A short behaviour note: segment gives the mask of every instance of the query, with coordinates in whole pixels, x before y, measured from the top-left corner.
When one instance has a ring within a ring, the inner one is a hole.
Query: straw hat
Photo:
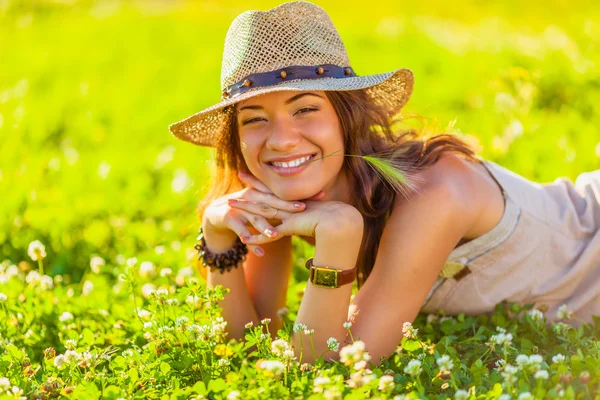
[[[328,14],[320,7],[310,2],[296,1],[285,3],[266,11],[248,11],[241,14],[233,21],[226,35],[221,69],[221,101],[216,104],[169,126],[170,132],[180,139],[202,146],[215,146],[233,114],[233,105],[238,102],[262,94],[278,91],[318,90],[327,91],[343,91],[367,88],[367,92],[374,102],[389,107],[393,113],[398,112],[410,97],[413,86],[413,75],[411,71],[403,68],[380,74],[358,76],[352,68],[344,45]]]

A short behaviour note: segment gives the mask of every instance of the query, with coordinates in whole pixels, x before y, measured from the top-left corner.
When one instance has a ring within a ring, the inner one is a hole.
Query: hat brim
[[[413,71],[403,68],[395,71],[372,75],[343,78],[328,78],[288,81],[275,85],[252,88],[241,94],[232,98],[223,100],[214,105],[173,124],[169,125],[168,129],[173,135],[182,140],[201,146],[214,147],[220,134],[228,120],[229,113],[225,111],[227,106],[255,96],[278,91],[304,91],[309,90],[332,91],[347,91],[361,89],[365,89],[374,102],[385,106],[394,114],[400,111],[412,94],[414,80]]]

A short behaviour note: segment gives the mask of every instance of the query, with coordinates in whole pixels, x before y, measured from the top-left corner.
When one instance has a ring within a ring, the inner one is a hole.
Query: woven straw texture
[[[233,21],[226,36],[223,55],[221,77],[221,91],[231,85],[239,82],[249,75],[257,73],[268,72],[295,65],[314,66],[325,64],[333,64],[343,67],[351,67],[345,47],[338,32],[327,13],[317,5],[303,1],[295,1],[282,4],[268,11],[248,11],[241,14]],[[283,81],[274,85],[250,88],[245,92],[227,99],[169,126],[170,132],[178,138],[197,145],[213,147],[228,124],[233,111],[231,105],[251,97],[276,91],[320,90],[327,91],[366,89],[374,102],[388,107],[396,114],[407,101],[412,93],[413,75],[409,69],[402,69],[374,75],[337,78],[300,79]]]

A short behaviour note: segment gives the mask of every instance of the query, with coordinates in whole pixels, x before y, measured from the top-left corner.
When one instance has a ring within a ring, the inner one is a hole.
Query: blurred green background
[[[193,264],[193,246],[198,226],[194,208],[206,189],[212,151],[176,139],[167,131],[167,126],[219,101],[222,45],[230,22],[239,14],[249,9],[267,10],[281,3],[276,1],[0,1],[0,260],[27,261],[27,245],[37,238],[47,246],[47,271],[53,274],[67,273],[77,282],[93,255],[99,255],[114,263],[124,263],[125,258],[135,256],[163,267],[179,267]],[[579,173],[600,168],[600,25],[598,1],[502,2],[470,1],[314,1],[330,14],[345,42],[353,68],[360,76],[406,67],[415,72],[415,92],[405,109],[407,113],[418,113],[439,126],[477,139],[483,156],[538,182],[549,182],[562,175],[575,179]]]

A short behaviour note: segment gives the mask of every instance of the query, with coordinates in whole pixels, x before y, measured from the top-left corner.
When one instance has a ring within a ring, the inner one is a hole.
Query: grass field
[[[561,324],[546,328],[537,315],[514,305],[511,313],[500,306],[495,317],[419,317],[414,325],[420,330],[414,339],[403,339],[398,352],[378,368],[357,371],[344,363],[317,365],[314,369],[276,355],[257,327],[250,329],[247,343],[229,343],[220,333],[218,310],[205,305],[219,291],[207,293],[195,268],[196,205],[207,189],[212,152],[172,138],[166,126],[219,101],[222,42],[232,19],[244,10],[276,7],[275,1],[22,1],[0,0],[0,261],[0,396],[96,398],[237,398],[316,398],[448,398],[528,398],[524,391],[535,397],[593,398],[599,394],[600,324],[573,329]],[[533,180],[546,183],[563,176],[575,179],[579,173],[600,168],[600,36],[599,7],[595,1],[555,1],[537,5],[513,0],[492,3],[472,1],[372,2],[316,1],[329,12],[344,39],[353,68],[360,76],[410,67],[415,74],[415,91],[404,112],[426,117],[430,132],[449,130],[478,144],[481,155]],[[281,337],[288,338],[307,277],[301,261],[312,249],[296,241],[296,263],[288,297],[287,331]],[[29,244],[37,239],[45,246],[46,256],[35,261],[28,254]],[[262,342],[254,354],[245,353],[252,342]],[[162,288],[168,291],[149,296],[150,290]],[[514,372],[501,363],[518,366]]]

